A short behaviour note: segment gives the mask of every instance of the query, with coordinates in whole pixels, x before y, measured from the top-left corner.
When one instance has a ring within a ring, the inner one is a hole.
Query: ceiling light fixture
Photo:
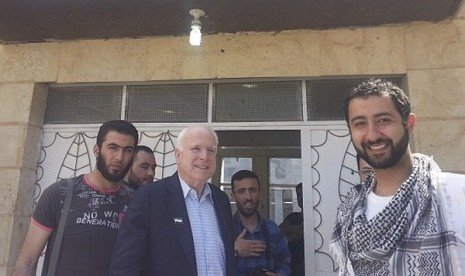
[[[200,17],[204,16],[205,14],[206,13],[202,10],[198,9],[193,9],[189,11],[189,14],[193,16],[194,18],[191,23],[191,29],[189,39],[189,43],[193,46],[200,46],[201,42],[201,35],[202,37],[201,30],[201,24]]]

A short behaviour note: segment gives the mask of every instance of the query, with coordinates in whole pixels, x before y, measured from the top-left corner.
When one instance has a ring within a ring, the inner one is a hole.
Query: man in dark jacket
[[[209,127],[205,125],[193,125],[185,129],[179,134],[176,146],[177,173],[172,176],[142,187],[138,189],[123,221],[113,253],[110,269],[110,276],[120,275],[128,276],[135,275],[217,276],[222,275],[235,276],[231,208],[227,195],[214,185],[206,183],[212,176],[216,168],[216,154],[218,139],[215,132]]]

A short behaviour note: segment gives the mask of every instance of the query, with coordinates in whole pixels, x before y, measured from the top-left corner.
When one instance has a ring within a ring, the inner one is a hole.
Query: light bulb
[[[192,24],[191,26],[191,30],[189,38],[189,43],[193,46],[200,46],[201,42],[201,35],[202,37],[201,30],[201,26],[198,24]]]
[[[201,30],[201,26],[202,24],[200,20],[200,17],[205,16],[205,12],[203,10],[197,9],[193,9],[189,11],[189,14],[193,16],[194,18],[191,23],[191,29],[189,39],[189,43],[193,46],[200,46],[201,42],[201,35],[202,37]]]

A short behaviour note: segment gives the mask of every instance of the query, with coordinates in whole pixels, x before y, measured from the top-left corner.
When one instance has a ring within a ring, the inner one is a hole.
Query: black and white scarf
[[[401,186],[387,206],[372,219],[367,220],[365,216],[366,198],[375,182],[374,175],[370,176],[361,184],[352,189],[347,199],[338,209],[335,229],[332,236],[330,248],[337,259],[340,267],[340,275],[349,275],[347,269],[347,263],[349,259],[355,275],[452,275],[450,247],[456,244],[454,232],[448,231],[443,212],[438,201],[436,185],[440,169],[432,159],[420,154],[414,154],[413,170],[411,175]]]

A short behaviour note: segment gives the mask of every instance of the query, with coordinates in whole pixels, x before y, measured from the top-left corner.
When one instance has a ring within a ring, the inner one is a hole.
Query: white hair
[[[183,143],[186,135],[188,133],[192,130],[196,129],[200,129],[204,130],[208,132],[213,136],[215,140],[216,146],[218,145],[218,137],[216,133],[209,125],[203,124],[194,124],[182,129],[182,130],[179,134],[176,141],[175,148],[178,149],[182,148]]]

